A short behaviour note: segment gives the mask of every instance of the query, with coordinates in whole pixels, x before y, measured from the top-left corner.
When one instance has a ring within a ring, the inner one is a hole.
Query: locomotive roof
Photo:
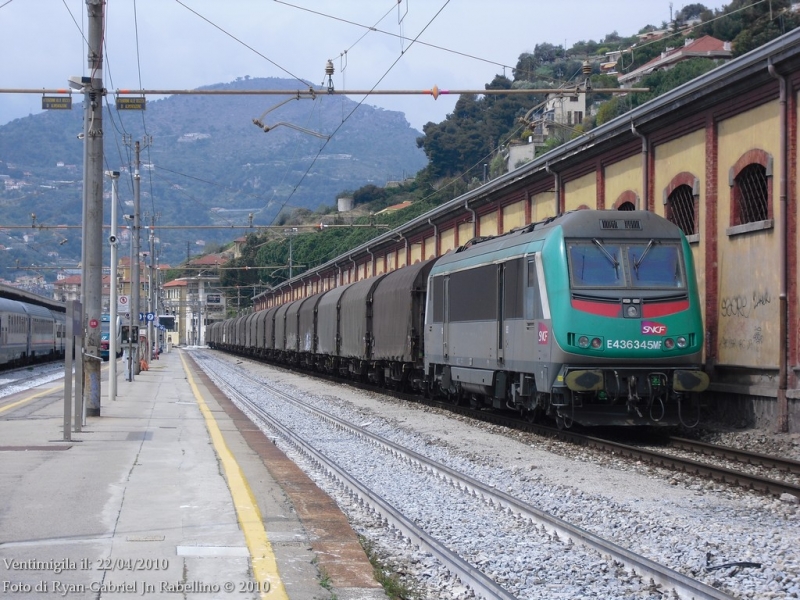
[[[635,238],[682,239],[682,233],[678,227],[664,218],[652,212],[640,210],[636,211],[598,210],[583,209],[573,211],[516,229],[499,236],[474,239],[455,251],[445,254],[436,263],[433,271],[450,270],[446,266],[458,263],[469,262],[481,263],[487,260],[486,255],[493,254],[490,261],[507,259],[538,250],[542,242],[556,232],[566,238],[595,238],[606,239]]]

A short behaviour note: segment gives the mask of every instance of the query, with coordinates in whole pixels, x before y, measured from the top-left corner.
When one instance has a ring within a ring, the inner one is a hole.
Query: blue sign
[[[147,312],[149,313],[146,313],[146,320],[149,322],[153,322],[155,319],[155,314],[151,312]]]
[[[139,315],[138,320],[141,322],[145,320],[145,314],[141,312],[139,312]]]

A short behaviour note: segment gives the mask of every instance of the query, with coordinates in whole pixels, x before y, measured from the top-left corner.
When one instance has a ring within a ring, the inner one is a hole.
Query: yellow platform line
[[[255,580],[262,585],[261,598],[288,600],[288,596],[278,573],[277,562],[265,530],[259,508],[245,476],[225,442],[216,420],[202,397],[182,352],[180,355],[187,378],[204,418],[216,452],[223,467],[228,485],[232,496],[239,523],[244,535],[250,554]]]
[[[7,411],[36,399],[58,391],[63,392],[63,383],[61,386],[53,387],[38,393],[32,395],[20,400],[10,404],[0,407],[0,414]]]

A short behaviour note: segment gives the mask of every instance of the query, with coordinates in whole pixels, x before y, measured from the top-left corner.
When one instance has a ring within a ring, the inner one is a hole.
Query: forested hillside
[[[160,225],[199,226],[195,229],[168,229],[161,239],[162,261],[174,264],[185,259],[188,246],[192,255],[211,247],[231,240],[231,230],[201,228],[212,225],[246,225],[250,214],[255,225],[270,225],[283,210],[331,205],[341,191],[413,176],[427,161],[415,142],[420,132],[412,129],[402,113],[363,105],[345,120],[357,103],[344,96],[330,97],[322,94],[314,100],[272,95],[177,95],[149,102],[145,111],[115,111],[113,94],[106,98],[103,122],[105,163],[108,169],[120,170],[120,199],[125,212],[132,212],[133,142],[141,141],[141,205],[145,224],[155,215]],[[0,176],[7,175],[10,185],[0,187],[4,226],[30,226],[35,213],[38,227],[25,231],[0,231],[0,268],[34,264],[76,264],[80,259],[80,236],[50,228],[59,225],[76,226],[81,223],[83,144],[77,136],[83,131],[81,101],[75,101],[72,110],[50,111],[15,120],[0,127]],[[211,85],[208,90],[297,90],[296,80],[243,78],[232,83]],[[282,123],[301,123],[315,135],[299,132]],[[271,128],[267,134],[252,122],[259,117]],[[107,197],[104,211],[108,222],[111,197]]]

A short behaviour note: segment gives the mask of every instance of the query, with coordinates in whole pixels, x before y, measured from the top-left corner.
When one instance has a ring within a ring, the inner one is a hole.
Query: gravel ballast
[[[493,486],[555,516],[740,598],[800,598],[800,562],[797,551],[800,540],[800,511],[794,501],[776,499],[608,456],[599,459],[596,452],[460,417],[431,408],[322,381],[247,361],[237,365],[238,359],[207,351],[193,353],[199,362],[218,370],[217,359],[227,363],[225,379],[231,379],[249,397],[275,412],[292,410],[285,417],[310,441],[322,444],[323,451],[348,467],[394,503],[403,503],[403,511],[447,544],[521,598],[660,598],[662,594],[597,555],[581,551],[582,559],[561,540],[551,540],[532,525],[475,499],[469,499],[441,481],[421,480],[411,465],[402,468],[355,438],[323,432],[318,421],[270,399],[268,391],[236,374],[241,368],[272,386]],[[348,496],[318,477],[318,484],[336,499],[358,532],[369,539],[382,560],[420,591],[420,598],[468,598],[471,593],[423,554],[410,547]],[[756,563],[761,567],[735,565],[706,570],[730,563]]]

